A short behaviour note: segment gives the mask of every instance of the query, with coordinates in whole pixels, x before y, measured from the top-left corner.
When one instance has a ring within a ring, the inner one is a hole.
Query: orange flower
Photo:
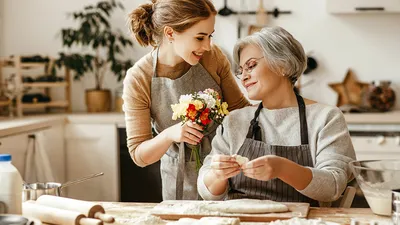
[[[201,113],[200,117],[201,123],[206,126],[207,125],[211,122],[211,119],[209,119],[209,114],[210,110],[211,109],[207,108]]]
[[[187,114],[186,116],[193,121],[195,121],[197,113],[196,108],[194,104],[189,104],[189,105],[187,109]]]

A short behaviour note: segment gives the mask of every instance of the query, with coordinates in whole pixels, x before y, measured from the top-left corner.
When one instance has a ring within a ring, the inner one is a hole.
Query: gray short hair
[[[253,44],[260,47],[263,53],[263,55],[271,69],[273,71],[279,74],[282,69],[285,76],[289,78],[293,85],[305,70],[307,66],[307,57],[302,46],[291,34],[281,27],[275,26],[277,27],[268,27],[264,28],[260,31],[239,40],[235,45],[233,53],[234,60],[238,66],[239,64],[241,51],[245,46]]]

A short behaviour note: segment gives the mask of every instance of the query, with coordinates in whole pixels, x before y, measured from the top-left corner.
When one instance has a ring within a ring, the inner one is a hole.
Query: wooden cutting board
[[[290,211],[289,212],[279,213],[251,214],[224,213],[220,212],[203,212],[200,210],[196,210],[199,205],[210,203],[214,201],[200,201],[178,200],[168,200],[162,202],[157,205],[151,210],[151,214],[165,220],[178,220],[181,218],[190,218],[199,219],[203,217],[217,216],[220,217],[231,217],[240,218],[241,221],[250,222],[268,222],[277,220],[288,219],[295,217],[306,218],[308,214],[310,206],[309,203],[282,203],[287,205]]]

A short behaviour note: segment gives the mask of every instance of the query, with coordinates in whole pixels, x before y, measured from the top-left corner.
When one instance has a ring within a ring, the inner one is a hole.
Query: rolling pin
[[[27,201],[23,203],[22,211],[24,216],[37,218],[43,222],[48,223],[54,224],[71,225],[103,225],[102,221],[97,219],[87,218],[82,214],[78,212],[54,208],[42,205],[36,204],[35,201]]]
[[[114,223],[114,217],[110,215],[106,214],[104,208],[100,205],[91,202],[73,199],[67,198],[48,195],[42,195],[36,200],[37,204],[53,207],[66,210],[75,211],[81,213],[90,218],[94,218],[99,219],[107,223]]]

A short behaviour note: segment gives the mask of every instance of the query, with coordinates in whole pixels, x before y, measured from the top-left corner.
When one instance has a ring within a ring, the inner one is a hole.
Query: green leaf
[[[115,0],[102,0],[94,4],[88,5],[77,11],[70,13],[71,17],[77,24],[76,28],[60,28],[62,41],[62,45],[70,48],[75,45],[83,47],[85,52],[90,52],[97,53],[96,49],[104,50],[106,55],[104,58],[99,55],[93,54],[85,54],[81,52],[67,54],[61,51],[58,57],[55,61],[55,65],[51,72],[53,72],[56,67],[61,68],[63,65],[73,71],[75,79],[79,79],[87,74],[94,75],[99,67],[108,66],[107,70],[112,71],[119,81],[123,79],[127,71],[134,63],[130,60],[117,60],[123,56],[123,52],[127,46],[133,46],[133,43],[129,37],[125,37],[121,31],[112,29],[111,17],[114,12],[114,9],[119,8],[123,9],[122,3]],[[102,84],[96,84],[97,87]]]

